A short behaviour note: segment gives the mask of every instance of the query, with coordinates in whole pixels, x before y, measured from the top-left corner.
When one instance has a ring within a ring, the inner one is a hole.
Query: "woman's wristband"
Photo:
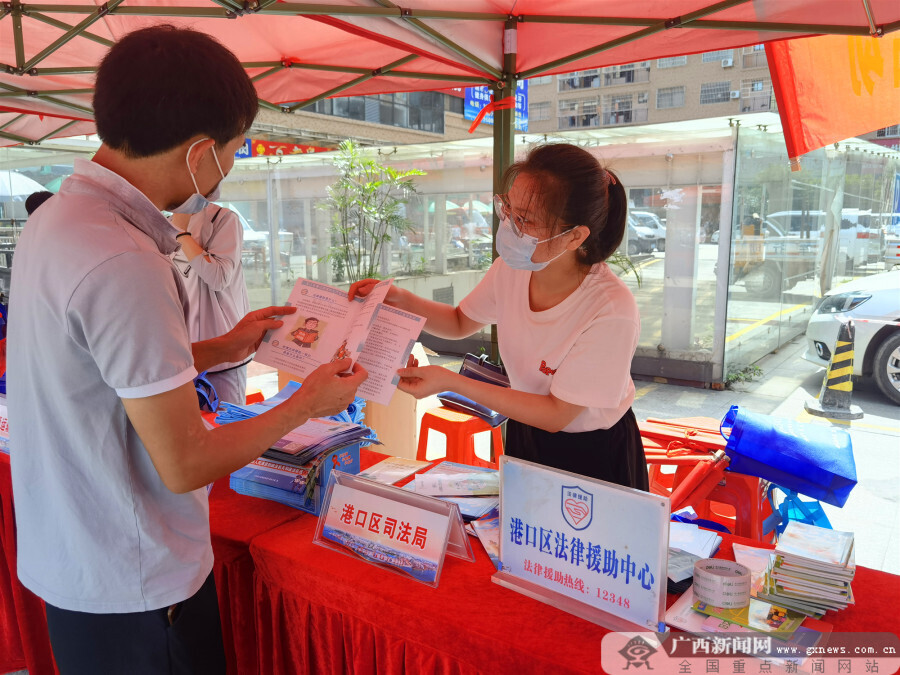
[[[175,239],[177,240],[179,238],[183,236],[190,236],[190,233],[186,231],[175,235]]]

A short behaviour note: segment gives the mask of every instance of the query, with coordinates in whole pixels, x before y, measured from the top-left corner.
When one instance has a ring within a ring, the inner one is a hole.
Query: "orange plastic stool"
[[[763,531],[763,522],[771,513],[771,506],[766,496],[766,482],[757,477],[726,471],[724,481],[715,486],[704,501],[695,507],[698,517],[732,523],[731,528],[735,535],[759,541],[771,540],[771,535],[767,538]]]
[[[439,407],[425,412],[421,423],[417,453],[417,460],[425,460],[428,442],[429,430],[433,430],[444,435],[446,439],[446,460],[476,466],[498,468],[499,457],[503,452],[501,427],[492,427],[485,421],[477,417],[443,407]],[[493,452],[492,461],[486,461],[475,455],[474,434],[490,430],[493,441]]]

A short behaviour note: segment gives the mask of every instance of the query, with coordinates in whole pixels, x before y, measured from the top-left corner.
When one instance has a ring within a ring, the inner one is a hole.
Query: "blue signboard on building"
[[[465,89],[464,118],[468,120],[475,120],[481,110],[490,103],[491,92],[488,87],[470,87]],[[515,130],[523,132],[528,132],[528,80],[519,80],[517,84],[515,112]],[[493,124],[493,113],[488,113],[481,121],[485,124]]]
[[[249,137],[244,139],[245,141],[243,145],[239,147],[235,153],[235,158],[238,159],[248,158],[252,156],[251,151],[251,140]]]

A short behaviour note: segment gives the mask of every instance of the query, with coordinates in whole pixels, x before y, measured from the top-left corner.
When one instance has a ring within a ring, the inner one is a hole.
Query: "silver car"
[[[853,376],[873,377],[879,389],[894,403],[900,405],[900,269],[855,280],[837,287],[827,293],[811,316],[806,330],[807,348],[804,358],[819,365],[827,367],[834,351],[840,325],[850,319],[854,320],[854,353]]]

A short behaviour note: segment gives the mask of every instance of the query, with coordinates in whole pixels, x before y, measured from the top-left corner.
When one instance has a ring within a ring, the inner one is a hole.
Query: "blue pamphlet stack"
[[[376,441],[373,431],[357,422],[361,420],[364,401],[358,399],[345,411],[332,417],[312,419],[294,430],[278,441],[260,457],[231,475],[229,486],[238,493],[273,500],[317,515],[321,506],[322,494],[332,470],[355,474],[359,472],[359,447]],[[224,402],[216,423],[225,424],[252,417],[286,400],[300,385],[292,382],[275,396],[261,403],[245,406]]]

